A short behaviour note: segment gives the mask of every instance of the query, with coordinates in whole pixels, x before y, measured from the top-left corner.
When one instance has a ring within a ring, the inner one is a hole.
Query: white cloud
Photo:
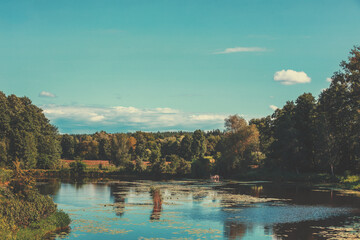
[[[182,130],[209,129],[223,128],[224,120],[229,115],[217,114],[204,114],[188,113],[170,108],[161,108],[143,109],[132,107],[117,106],[113,107],[100,107],[78,106],[47,105],[42,107],[46,116],[59,128],[61,132],[73,133],[90,132],[103,130],[111,132],[118,132],[142,130],[149,131],[167,130],[174,129]]]
[[[191,119],[195,121],[224,121],[224,120],[227,116],[215,114],[202,114],[200,115],[191,115],[190,118]]]
[[[326,78],[326,81],[330,83],[332,82],[332,79],[330,78]]]
[[[299,72],[292,70],[288,69],[290,70],[283,70],[279,71],[274,74],[274,80],[279,82],[284,85],[290,85],[302,83],[309,83],[311,82],[311,78],[304,72],[303,71]]]
[[[39,97],[54,98],[56,97],[56,95],[52,93],[44,91],[42,91],[41,93],[40,91]]]
[[[235,47],[233,48],[227,48],[223,51],[219,52],[215,52],[214,54],[225,54],[241,52],[262,52],[267,50],[265,48],[255,47]]]
[[[274,111],[278,109],[278,107],[274,105],[271,105],[268,107]]]

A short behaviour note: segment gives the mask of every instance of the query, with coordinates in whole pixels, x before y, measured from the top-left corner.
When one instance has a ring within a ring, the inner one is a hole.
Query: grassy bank
[[[52,231],[66,227],[70,224],[70,217],[65,213],[58,210],[56,205],[53,201],[51,197],[40,194],[35,187],[35,180],[30,172],[21,170],[19,162],[14,162],[14,171],[11,171],[9,182],[0,186],[0,239],[43,239],[45,235]]]
[[[12,174],[12,170],[4,169],[0,168],[0,184],[2,184],[6,182],[10,181]]]
[[[221,176],[221,179],[249,181],[262,181],[303,183],[311,185],[321,184],[343,189],[360,190],[360,176],[348,174],[343,176],[339,175],[333,176],[331,174],[323,173],[297,173],[277,170],[259,169],[251,169],[229,176]],[[70,169],[52,170],[35,170],[37,176],[46,178],[51,177],[70,179],[82,178],[87,179],[101,178],[135,180],[139,179],[160,180],[172,180],[188,178],[196,179],[197,178],[190,174],[186,175],[180,175],[164,173],[162,174],[156,174],[149,172],[145,172],[139,173],[126,171],[126,169],[118,168],[103,169],[95,168],[86,168],[82,173],[77,175],[72,173]]]
[[[15,236],[15,238],[20,240],[37,239],[42,239],[51,233],[59,230],[67,228],[70,223],[70,219],[68,215],[61,210],[57,210],[56,212],[46,218],[41,220],[37,222],[34,222],[27,227],[25,228],[20,228],[17,232]]]
[[[97,168],[87,168],[80,171],[73,171],[69,168],[64,168],[56,170],[47,170],[39,169],[31,170],[32,174],[37,176],[37,178],[63,178],[67,179],[86,178],[104,178],[136,180],[137,179],[159,179],[166,180],[184,178],[195,178],[190,174],[178,174],[164,173],[158,174],[151,172],[146,171],[142,172],[129,171],[124,168],[119,167],[119,168],[112,167],[110,168],[105,168],[101,169]]]
[[[46,234],[53,231],[67,227],[70,223],[70,219],[68,215],[62,211],[57,210],[56,204],[52,200],[50,197],[41,195],[36,191],[34,190],[26,196],[19,196],[6,189],[0,189],[0,239],[43,239]]]

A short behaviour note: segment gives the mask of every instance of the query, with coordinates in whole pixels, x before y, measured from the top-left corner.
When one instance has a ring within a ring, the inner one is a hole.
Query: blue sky
[[[239,114],[248,119],[265,116],[272,113],[276,106],[281,108],[287,100],[294,100],[305,91],[317,95],[330,84],[326,79],[339,69],[339,63],[347,58],[351,47],[360,44],[360,0],[330,1],[255,1],[172,0],[156,1],[119,0],[109,1],[30,1],[2,1],[0,3],[0,90],[6,93],[29,97],[37,105],[42,107],[46,114],[62,133],[89,133],[104,129],[110,132],[143,130],[148,131],[210,129],[223,127],[223,119],[230,114]]]

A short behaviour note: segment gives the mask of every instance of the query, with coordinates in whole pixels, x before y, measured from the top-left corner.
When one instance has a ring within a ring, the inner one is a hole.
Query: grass
[[[347,189],[356,190],[360,190],[360,176],[356,175],[348,175],[340,178],[340,183],[346,187]]]
[[[10,180],[12,174],[12,170],[5,169],[1,169],[0,167],[0,184],[6,182]]]
[[[52,232],[62,229],[66,228],[70,223],[70,219],[68,215],[61,210],[57,210],[56,212],[48,217],[37,222],[32,223],[28,227],[24,228],[20,228],[16,235],[15,239],[23,240],[32,239],[44,239],[45,236]]]

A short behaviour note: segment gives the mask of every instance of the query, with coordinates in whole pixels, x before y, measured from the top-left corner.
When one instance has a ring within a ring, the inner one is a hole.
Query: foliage
[[[347,175],[349,176],[342,177],[341,182],[342,183],[360,183],[360,176],[356,175]]]
[[[19,98],[14,95],[7,96],[0,92],[0,167],[9,167],[14,160],[19,160],[21,166],[27,169],[36,168],[56,168],[58,164],[59,151],[62,150],[61,157],[65,159],[92,160],[107,160],[126,173],[144,173],[182,175],[192,172],[194,176],[204,176],[210,173],[231,177],[249,171],[253,168],[265,168],[269,171],[286,171],[300,175],[304,173],[317,173],[342,174],[349,170],[351,174],[358,174],[360,170],[360,47],[354,47],[351,51],[348,60],[341,62],[339,71],[333,74],[331,85],[316,98],[310,93],[301,94],[295,101],[287,101],[283,107],[278,109],[271,115],[258,119],[253,119],[248,122],[238,115],[231,115],[225,121],[225,131],[215,130],[206,132],[199,130],[192,132],[161,132],[107,133],[103,131],[92,134],[58,135],[56,128],[50,125],[40,109],[33,105],[27,97]],[[75,164],[72,168],[72,173],[78,175],[84,172],[84,166]],[[206,162],[207,157],[213,159],[211,163]]]
[[[7,96],[2,92],[0,92],[0,166],[6,167],[10,167],[13,161],[18,160],[23,168],[29,169],[34,168],[54,168],[57,166],[60,152],[57,136],[57,129],[48,122],[41,109],[31,103],[31,100],[26,97],[22,97],[20,98],[14,95]]]
[[[6,182],[10,180],[12,175],[12,171],[10,170],[4,169],[0,169],[0,183],[2,183]]]
[[[13,175],[9,184],[9,188],[12,192],[13,193],[25,198],[29,196],[29,194],[32,194],[35,183],[34,179],[29,172],[26,172],[20,168],[20,161],[16,161],[12,164],[14,165],[13,174]]]
[[[69,166],[70,166],[70,170],[73,175],[75,176],[79,176],[83,175],[86,169],[86,164],[81,161],[78,160],[78,161],[71,162]]]
[[[344,61],[340,64],[341,70],[333,74],[330,86],[321,93],[317,100],[309,93],[305,93],[299,96],[295,102],[289,101],[281,108],[276,110],[274,114],[265,118],[251,120],[250,123],[255,125],[259,129],[260,135],[260,150],[267,155],[264,161],[264,166],[270,169],[280,169],[286,171],[296,172],[297,174],[311,172],[323,172],[333,174],[342,174],[348,171],[351,173],[359,173],[360,169],[360,53],[360,47],[355,47],[351,51],[348,61]]]
[[[16,234],[16,239],[22,240],[33,239],[44,239],[45,236],[49,233],[56,230],[60,229],[65,228],[69,225],[71,221],[69,215],[64,212],[61,210],[57,210],[55,213],[46,218],[36,222],[31,223],[28,227],[24,228],[20,228],[18,232]]]
[[[192,175],[193,177],[202,178],[210,178],[211,168],[210,162],[208,158],[200,158],[193,161],[193,162],[191,166]]]
[[[225,121],[225,126],[226,130],[224,139],[222,143],[223,144],[221,157],[217,163],[217,171],[223,175],[234,174],[238,171],[246,169],[251,163],[253,152],[258,152],[259,144],[259,133],[255,125],[248,125],[245,119],[237,115],[233,115],[228,117]]]
[[[0,188],[0,235],[1,239],[41,239],[47,232],[55,230],[56,228],[68,226],[70,222],[69,216],[65,213],[61,211],[57,211],[56,206],[51,197],[42,195],[34,187],[35,182],[34,179],[28,171],[21,169],[19,160],[14,162],[13,176],[7,188]]]

